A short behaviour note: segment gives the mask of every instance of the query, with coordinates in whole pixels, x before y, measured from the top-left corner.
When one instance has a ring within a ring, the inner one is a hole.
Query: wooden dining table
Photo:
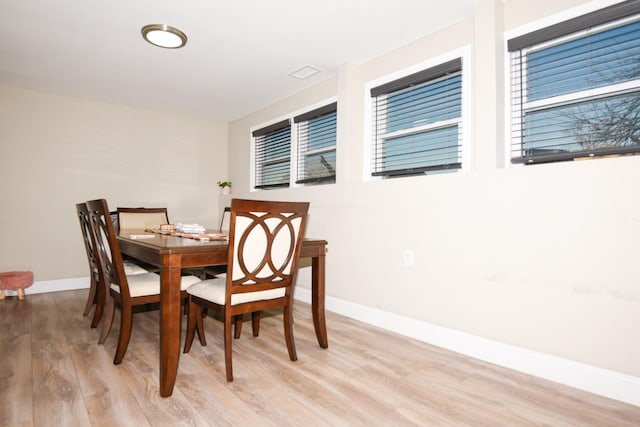
[[[182,269],[226,265],[228,256],[228,242],[224,240],[216,240],[202,241],[178,236],[148,233],[142,230],[121,229],[117,239],[121,253],[159,267],[161,284],[160,295],[160,363],[159,377],[160,395],[164,397],[171,396],[176,380],[180,355],[181,311],[180,283]],[[325,315],[325,256],[328,242],[321,239],[305,238],[302,244],[300,258],[311,258],[311,292],[312,302],[311,307],[316,337],[321,348],[328,348],[328,342]]]

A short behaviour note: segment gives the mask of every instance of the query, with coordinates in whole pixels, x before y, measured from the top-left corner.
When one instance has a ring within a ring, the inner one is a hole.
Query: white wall
[[[336,78],[234,122],[229,126],[229,168],[235,195],[271,199],[311,201],[311,218],[306,235],[328,239],[327,296],[538,352],[633,376],[640,377],[640,263],[635,261],[640,253],[640,202],[635,188],[640,179],[640,156],[520,167],[504,166],[505,120],[502,25],[507,31],[585,2],[564,0],[536,2],[535,9],[525,0],[503,2],[486,0],[477,5],[475,17],[364,64],[344,64]],[[363,180],[363,156],[369,136],[364,130],[365,83],[464,47],[471,49],[473,100],[471,120],[472,165],[470,172],[376,181]],[[250,192],[250,129],[333,96],[338,97],[338,183],[330,185],[255,192]],[[403,266],[404,250],[414,251],[416,266]],[[302,271],[299,285],[308,288],[308,271]]]
[[[106,198],[112,211],[118,206],[167,206],[172,222],[197,222],[214,227],[219,216],[217,180],[227,179],[227,124],[208,121],[20,89],[0,86],[0,198],[2,205],[0,212],[0,271],[27,269],[32,270],[36,281],[88,276],[88,268],[75,209],[75,203],[97,198]]]

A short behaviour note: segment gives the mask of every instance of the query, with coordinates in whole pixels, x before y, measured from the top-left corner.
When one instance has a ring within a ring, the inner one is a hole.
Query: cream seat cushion
[[[131,297],[135,297],[158,294],[160,293],[160,276],[155,273],[146,273],[142,274],[138,274],[130,276],[127,276],[127,280],[129,287]],[[200,281],[200,278],[193,276],[181,276],[181,291],[183,291],[192,285]],[[111,288],[120,293],[120,286],[111,283]]]
[[[127,260],[126,259],[123,263],[125,274],[126,276],[135,275],[148,273],[150,272],[137,264],[131,261]]]
[[[226,278],[222,277],[216,277],[216,278],[205,280],[195,284],[187,289],[187,293],[220,305],[225,305],[225,296]],[[285,296],[285,288],[277,288],[270,290],[244,293],[232,295],[231,305],[235,305],[253,301],[273,299]]]

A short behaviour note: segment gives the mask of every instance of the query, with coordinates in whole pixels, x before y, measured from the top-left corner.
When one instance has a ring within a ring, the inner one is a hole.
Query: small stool
[[[5,290],[17,290],[19,300],[24,300],[24,289],[31,286],[33,283],[33,273],[30,271],[14,271],[10,272],[4,272],[0,273],[0,300],[5,299]]]

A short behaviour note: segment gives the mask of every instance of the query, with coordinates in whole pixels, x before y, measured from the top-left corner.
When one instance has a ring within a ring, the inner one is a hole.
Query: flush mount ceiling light
[[[159,24],[145,25],[141,30],[141,34],[146,41],[156,46],[171,49],[175,49],[183,47],[187,41],[187,37],[183,32],[176,28],[167,25]]]
[[[307,78],[321,71],[320,69],[309,65],[305,65],[300,68],[290,73],[289,72],[289,76],[302,80]]]

